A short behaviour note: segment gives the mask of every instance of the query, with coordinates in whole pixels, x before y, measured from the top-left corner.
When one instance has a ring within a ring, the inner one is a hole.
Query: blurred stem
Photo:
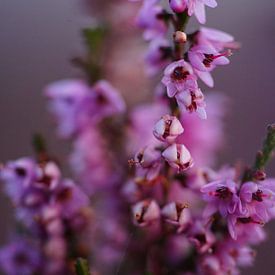
[[[90,272],[88,262],[87,260],[82,258],[78,258],[76,261],[75,266],[75,270],[77,275],[90,275]]]
[[[44,138],[41,134],[37,133],[33,135],[32,142],[33,147],[36,154],[39,162],[44,162],[48,160],[47,152],[47,148],[46,143]]]
[[[272,124],[267,127],[267,134],[265,139],[263,143],[262,149],[257,153],[254,165],[252,169],[248,169],[244,174],[243,178],[243,182],[245,182],[251,180],[260,180],[265,178],[265,174],[264,171],[265,167],[270,159],[271,159],[275,146],[275,124]]]

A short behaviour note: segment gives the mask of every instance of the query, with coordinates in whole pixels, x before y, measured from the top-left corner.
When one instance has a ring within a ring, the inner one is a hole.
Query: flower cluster
[[[43,267],[43,274],[57,274],[63,273],[70,274],[69,261],[70,254],[69,255],[68,248],[75,237],[74,251],[69,253],[78,253],[82,242],[76,239],[78,235],[88,229],[89,219],[90,219],[89,200],[86,194],[71,180],[62,178],[60,170],[56,163],[51,160],[44,160],[38,163],[34,159],[25,157],[17,160],[8,162],[1,171],[1,179],[3,180],[6,193],[15,207],[17,221],[22,225],[22,233],[18,234],[13,242],[5,247],[0,252],[0,262],[3,269],[7,274],[33,274]],[[36,241],[32,240],[36,237]]]

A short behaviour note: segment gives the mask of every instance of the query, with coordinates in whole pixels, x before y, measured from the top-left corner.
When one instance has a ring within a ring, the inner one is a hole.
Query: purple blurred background
[[[1,69],[0,80],[1,84],[0,103],[0,123],[2,131],[0,137],[0,160],[4,161],[32,154],[30,141],[33,132],[41,132],[47,139],[50,150],[65,163],[69,145],[56,139],[53,126],[46,111],[44,99],[41,94],[43,87],[48,83],[57,79],[75,77],[78,72],[70,64],[69,59],[83,52],[79,30],[92,22],[81,5],[81,0],[49,0],[45,1],[31,0],[0,0],[0,51]],[[268,123],[275,122],[275,71],[274,67],[275,57],[275,1],[271,0],[260,1],[252,0],[219,1],[218,9],[208,10],[208,19],[207,26],[222,29],[234,35],[236,39],[242,43],[242,49],[231,57],[231,65],[216,70],[214,74],[216,86],[216,90],[223,91],[231,99],[230,114],[226,122],[226,128],[228,139],[227,146],[221,156],[222,161],[232,163],[239,159],[251,163],[265,133],[265,127]],[[246,269],[243,274],[274,274],[275,262],[272,257],[275,252],[275,223],[269,227],[270,238],[260,247],[255,266],[250,269]],[[0,230],[0,244],[6,241],[12,223],[12,219],[10,214],[11,206],[2,194],[1,198],[0,211],[1,215]],[[123,84],[121,88],[129,102],[140,101],[146,97],[146,93],[140,95],[140,99],[136,96],[140,91],[127,92]],[[118,87],[125,75],[116,70],[113,76]],[[271,176],[275,176],[275,161],[271,161],[268,170]],[[117,56],[123,56],[120,51]]]

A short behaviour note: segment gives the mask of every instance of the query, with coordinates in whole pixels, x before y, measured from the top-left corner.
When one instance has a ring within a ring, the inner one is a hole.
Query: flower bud
[[[146,146],[137,153],[135,157],[135,162],[140,164],[143,168],[149,168],[153,166],[160,158],[160,152],[158,151],[153,147]]]
[[[190,153],[186,147],[182,144],[174,144],[170,146],[165,150],[163,151],[162,155],[170,165],[170,166],[179,170],[185,170],[189,168],[193,165],[193,162]]]
[[[185,0],[169,0],[170,8],[176,13],[180,13],[184,11],[187,7],[187,1]]]
[[[176,117],[168,115],[165,115],[156,123],[153,132],[154,136],[161,141],[166,141],[170,143],[174,142],[178,135],[183,134],[184,130],[180,122]]]
[[[157,220],[160,216],[160,209],[156,201],[152,200],[145,200],[140,202],[139,202],[133,206],[132,210],[134,218],[134,222],[135,224],[140,226],[144,226],[148,225]]]
[[[182,44],[186,42],[187,40],[187,36],[185,32],[180,31],[176,31],[173,35],[174,41],[177,43],[182,43]]]

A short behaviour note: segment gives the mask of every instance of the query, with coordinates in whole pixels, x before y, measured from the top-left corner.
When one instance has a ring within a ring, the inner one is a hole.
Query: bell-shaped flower
[[[172,144],[162,152],[162,155],[167,162],[168,162],[171,167],[175,168],[180,171],[181,171],[185,170],[189,168],[193,165],[193,161],[191,157],[191,155],[187,148],[182,144]]]
[[[168,115],[165,115],[156,123],[153,132],[154,136],[161,141],[170,143],[174,142],[177,137],[184,132],[184,130],[180,122],[176,117]]]
[[[141,226],[145,226],[149,225],[153,223],[160,218],[160,209],[156,201],[152,200],[146,200],[139,202],[132,207],[133,216],[134,222],[137,225]]]
[[[168,97],[174,97],[177,93],[188,90],[193,90],[197,89],[198,85],[197,84],[197,77],[194,75],[192,67],[186,62],[182,59],[183,60],[176,61],[172,63],[167,66],[164,72],[164,75],[162,79],[162,83],[166,86],[167,90],[167,93]]]
[[[204,96],[200,89],[198,88],[194,90],[189,90],[183,91],[177,94],[176,97],[177,103],[179,104],[180,108],[183,112],[188,112],[193,113],[191,112],[196,112],[200,118],[204,119],[208,118],[205,110],[206,104],[204,100]]]
[[[191,214],[188,208],[188,205],[180,203],[172,202],[164,206],[161,211],[162,216],[164,217],[166,221],[172,224],[177,225],[179,226],[178,231],[178,232],[182,232],[183,231],[187,228],[191,221]]]

